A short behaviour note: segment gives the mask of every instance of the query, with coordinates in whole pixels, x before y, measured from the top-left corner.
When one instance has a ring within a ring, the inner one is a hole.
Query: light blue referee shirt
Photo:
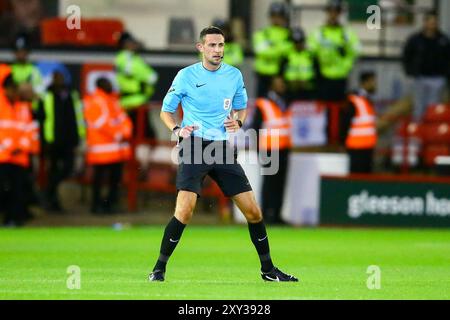
[[[224,121],[232,110],[241,110],[246,108],[248,97],[241,72],[236,68],[227,64],[222,63],[219,69],[215,71],[210,71],[203,67],[201,62],[187,67],[179,71],[163,101],[162,111],[174,113],[181,101],[183,112],[183,120],[181,126],[196,126],[199,128],[193,132],[194,136],[209,140],[228,140],[228,134],[224,126]]]

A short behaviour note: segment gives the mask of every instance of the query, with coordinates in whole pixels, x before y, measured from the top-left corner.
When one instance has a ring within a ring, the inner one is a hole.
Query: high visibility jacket
[[[323,26],[310,34],[307,40],[309,48],[318,59],[320,71],[325,78],[332,79],[342,79],[347,77],[352,70],[355,60],[359,53],[360,49],[359,41],[355,33],[349,29],[342,26]]]
[[[39,95],[43,94],[44,90],[44,82],[41,74],[38,68],[31,63],[19,64],[21,63],[16,63],[11,65],[13,78],[15,83],[19,84],[26,83],[30,83],[32,86],[34,92]],[[37,99],[32,102],[32,107],[35,111],[38,108],[39,102]]]
[[[15,164],[24,167],[29,167],[29,155],[33,150],[34,146],[32,142],[33,138],[33,127],[32,116],[29,104],[21,102],[11,103],[4,94],[0,94],[0,163],[6,163]],[[19,150],[22,152],[13,152]]]
[[[243,63],[244,59],[244,55],[243,50],[240,44],[235,42],[228,42],[230,43],[225,43],[224,52],[224,61],[225,63],[233,66],[238,67]]]
[[[55,103],[54,94],[49,91],[44,96],[44,101],[45,120],[43,124],[43,131],[44,139],[48,144],[55,143]],[[77,123],[78,134],[80,138],[85,138],[86,132],[83,115],[83,108],[82,103],[77,92],[72,90],[71,96],[75,110],[74,110]]]
[[[43,85],[44,85],[42,76],[38,68],[31,63],[27,63],[23,64],[16,63],[11,66],[14,81],[18,84],[27,83],[31,83],[35,92],[39,94],[43,92]]]
[[[291,112],[288,110],[283,112],[279,106],[269,99],[261,98],[256,100],[256,105],[259,109],[261,111],[263,120],[262,127],[259,134],[259,148],[263,150],[277,150],[290,148],[292,144],[291,139]]]
[[[293,44],[289,40],[289,29],[277,26],[270,26],[254,33],[252,40],[254,53],[255,53],[255,63],[254,67],[256,72],[261,75],[268,76],[276,75],[280,72],[281,62]]]
[[[285,79],[288,81],[303,81],[307,82],[313,80],[315,76],[314,71],[314,65],[313,58],[310,51],[306,50],[299,51],[294,48],[289,53],[287,57],[287,62],[284,74]]]
[[[131,139],[132,131],[132,122],[120,106],[119,100],[115,95],[106,93],[98,89],[93,94],[85,98],[85,103],[84,114],[87,125],[87,147],[86,160],[88,164],[107,164],[126,161],[130,158],[131,154],[130,144],[127,140]]]
[[[121,98],[120,102],[123,108],[130,110],[141,106],[149,102],[155,91],[155,85],[158,79],[158,76],[154,69],[145,62],[138,54],[123,49],[117,56],[115,62],[115,66]]]
[[[356,113],[352,121],[346,140],[346,147],[349,149],[370,149],[375,147],[377,142],[376,122],[374,108],[368,99],[362,96],[354,95],[349,95],[348,99],[356,107]]]

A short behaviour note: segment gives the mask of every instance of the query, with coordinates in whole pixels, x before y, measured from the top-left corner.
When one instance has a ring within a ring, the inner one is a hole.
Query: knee
[[[187,204],[186,205],[178,206],[175,212],[175,216],[180,222],[184,224],[188,224],[190,221],[192,217],[194,209],[194,206]]]
[[[245,215],[248,222],[251,223],[257,223],[261,221],[262,219],[262,213],[260,209],[257,205],[255,205],[250,208],[247,211]]]

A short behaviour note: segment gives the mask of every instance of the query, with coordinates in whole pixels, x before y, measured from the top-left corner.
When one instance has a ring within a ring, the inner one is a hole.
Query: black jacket
[[[58,148],[69,149],[75,148],[79,144],[80,138],[78,132],[77,120],[75,112],[75,102],[72,97],[70,88],[66,88],[57,94],[53,87],[49,87],[48,92],[53,93],[55,101],[54,128],[54,133],[55,139],[53,146]],[[46,116],[45,113],[44,103],[41,99],[38,111],[38,119],[41,125],[43,129]]]
[[[448,37],[440,31],[434,38],[426,38],[422,31],[414,34],[408,39],[403,51],[403,58],[402,60],[404,69],[407,75],[412,77],[423,76],[441,76],[448,77],[450,74],[450,41]]]

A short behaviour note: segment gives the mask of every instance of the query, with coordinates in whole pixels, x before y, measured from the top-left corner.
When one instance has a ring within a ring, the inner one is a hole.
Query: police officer
[[[140,44],[129,32],[125,32],[120,36],[119,45],[121,50],[118,54],[115,60],[115,66],[121,99],[120,100],[122,107],[126,110],[132,121],[134,127],[136,127],[137,115],[137,108],[141,107],[149,102],[155,91],[155,85],[158,79],[158,75],[154,69],[144,61],[144,59],[136,52],[140,49]],[[154,137],[155,135],[153,128],[151,128],[149,123],[146,123],[145,131],[147,137]]]
[[[338,21],[343,8],[342,1],[336,0],[330,0],[326,6],[327,18],[326,24],[311,33],[308,39],[308,45],[315,56],[317,58],[320,72],[319,99],[327,101],[344,101],[346,92],[347,82],[347,78],[353,67],[354,63],[359,51],[359,41],[355,33],[347,27],[343,25]]]
[[[16,84],[29,83],[31,84],[34,92],[36,94],[42,93],[43,89],[43,81],[42,76],[38,68],[29,61],[29,56],[31,48],[29,42],[28,36],[21,34],[16,39],[13,46],[15,59],[14,63],[11,65],[13,78]],[[35,96],[33,107],[35,110],[38,105],[37,96]]]
[[[81,141],[85,136],[85,130],[81,100],[77,91],[71,89],[66,85],[63,73],[56,71],[53,75],[53,81],[46,92],[38,110],[38,117],[41,123],[43,135],[44,149],[49,160],[48,183],[46,193],[46,209],[51,212],[60,213],[63,211],[58,194],[58,189],[61,182],[70,176],[74,168],[75,150]]]
[[[273,76],[280,74],[282,61],[286,55],[291,45],[289,39],[290,32],[287,27],[288,21],[288,9],[285,3],[276,2],[271,4],[269,10],[270,22],[270,26],[262,29],[255,32],[252,39],[255,56],[255,64],[254,66],[258,82],[257,97],[262,97],[266,96]]]
[[[286,58],[285,64],[283,68],[284,70],[284,77],[287,83],[288,91],[290,100],[307,100],[314,99],[314,86],[315,74],[313,57],[310,51],[306,47],[306,34],[301,28],[296,27],[291,30],[291,37],[293,44]]]
[[[233,35],[231,31],[231,27],[229,22],[221,19],[215,19],[213,22],[213,26],[217,27],[223,31],[226,40],[225,44],[224,53],[224,57],[223,61],[228,64],[238,68],[242,66],[244,59],[244,52],[242,47],[239,43],[234,41]]]

